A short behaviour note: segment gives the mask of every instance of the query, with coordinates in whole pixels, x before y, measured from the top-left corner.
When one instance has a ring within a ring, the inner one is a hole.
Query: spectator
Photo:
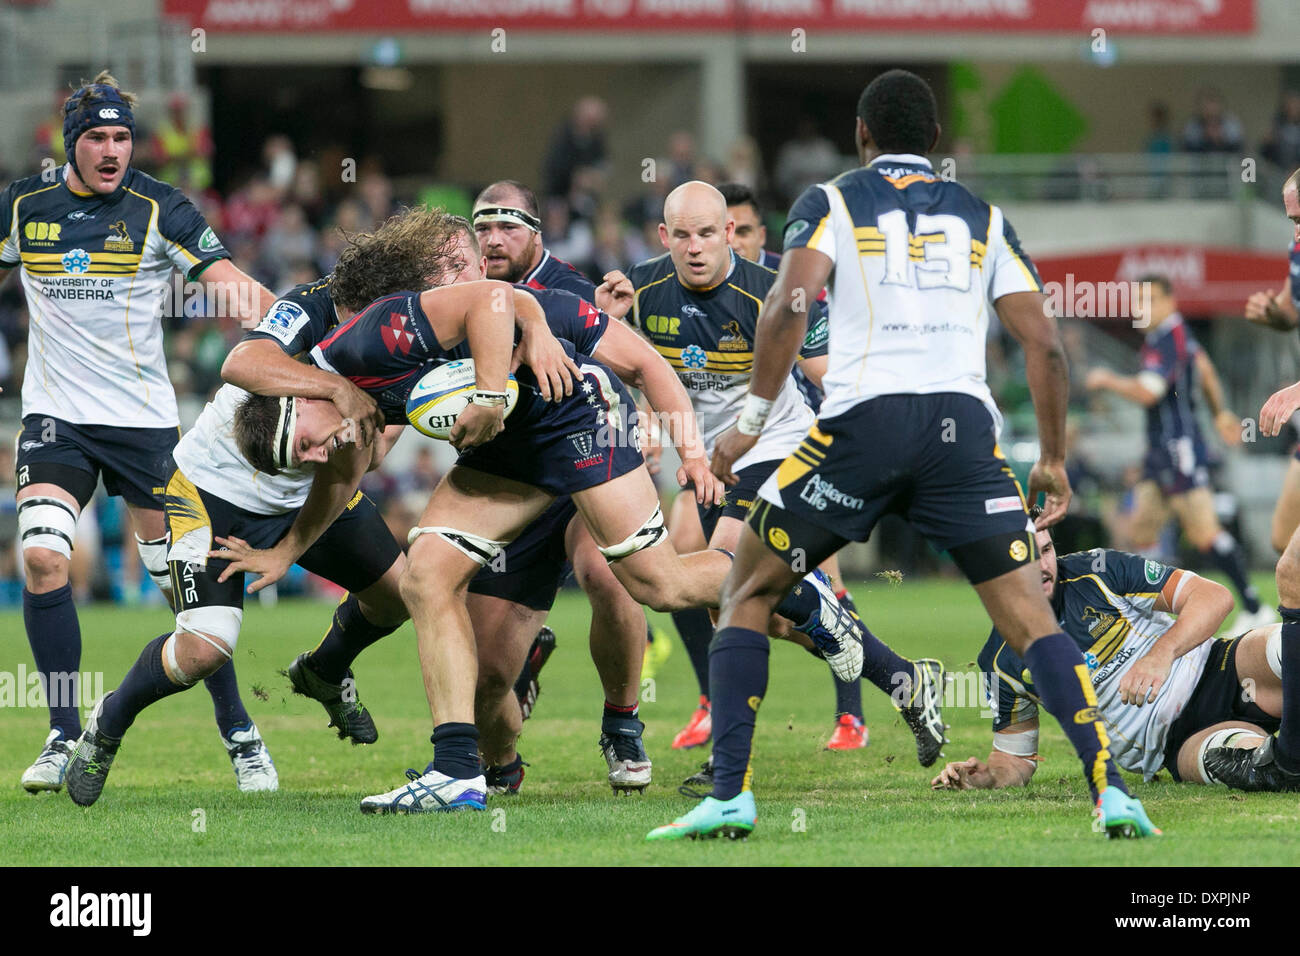
[[[791,204],[808,186],[829,180],[843,169],[843,160],[833,143],[821,134],[812,118],[805,115],[798,120],[795,138],[785,143],[779,151],[774,172],[774,181],[786,205]]]
[[[603,99],[595,96],[586,96],[577,101],[570,117],[554,133],[543,162],[542,185],[544,198],[569,196],[575,170],[583,166],[605,167],[607,155],[605,135],[609,109]]]
[[[275,192],[278,199],[286,196],[293,184],[297,165],[297,158],[292,144],[288,137],[282,134],[274,134],[265,141],[263,148],[263,163],[267,173],[267,180]]]
[[[722,181],[743,184],[756,193],[761,192],[765,184],[761,157],[757,143],[751,136],[746,135],[738,138],[731,144],[728,150]]]
[[[1182,140],[1182,151],[1196,153],[1237,153],[1243,148],[1244,136],[1240,121],[1233,115],[1226,112],[1221,95],[1217,91],[1208,89],[1201,92],[1198,97],[1197,113],[1188,122],[1184,128]]]
[[[183,93],[175,93],[168,100],[168,117],[158,127],[151,142],[152,151],[160,179],[172,183],[192,197],[207,190],[212,185],[212,171],[210,159],[214,149],[210,130],[204,125],[192,125],[189,120],[190,106],[188,98]]]
[[[1285,94],[1269,135],[1262,148],[1263,155],[1276,165],[1288,171],[1300,166],[1300,91],[1288,90]]]
[[[1174,139],[1170,127],[1169,105],[1161,101],[1153,101],[1148,108],[1149,131],[1142,148],[1147,154],[1161,155],[1173,152],[1174,148]]]
[[[669,191],[686,182],[702,178],[696,156],[696,146],[694,137],[689,131],[679,130],[670,135],[668,146],[668,155],[669,165],[667,173]]]

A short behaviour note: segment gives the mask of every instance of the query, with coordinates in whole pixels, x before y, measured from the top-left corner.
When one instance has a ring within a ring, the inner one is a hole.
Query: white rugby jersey
[[[1059,585],[1053,604],[1063,631],[1077,644],[1084,658],[1108,737],[1110,753],[1119,767],[1150,779],[1165,763],[1165,747],[1171,725],[1181,715],[1203,673],[1214,643],[1210,639],[1175,660],[1154,701],[1140,707],[1120,701],[1119,684],[1134,662],[1143,657],[1176,620],[1172,615],[1154,609],[1162,589],[1175,569],[1141,557],[1112,549],[1063,555],[1058,561]],[[994,628],[979,658],[980,666],[990,677],[995,714],[994,731],[1038,716],[1038,693],[1024,664]]]
[[[962,185],[939,178],[926,158],[905,153],[878,156],[871,164],[807,189],[791,208],[784,240],[784,250],[805,247],[825,253],[835,264],[828,288],[830,347],[821,417],[833,417],[864,401],[884,394],[956,392],[973,395],[987,406],[1000,427],[1001,419],[985,380],[985,342],[991,304],[1008,293],[1041,290],[1040,279],[999,208],[977,198]]]
[[[30,315],[28,356],[22,394],[22,414],[45,414],[77,424],[98,424],[125,427],[174,427],[179,423],[176,402],[166,367],[159,310],[174,267],[186,273],[229,255],[192,203],[177,189],[129,168],[120,187],[109,196],[75,194],[68,186],[66,165],[58,182],[51,184],[38,175],[14,182],[0,194],[0,267],[19,266]]]
[[[707,456],[711,457],[717,438],[738,420],[752,376],[754,331],[764,298],[776,278],[773,270],[732,253],[730,268],[721,282],[708,289],[689,288],[680,282],[670,256],[666,254],[627,270],[635,290],[632,322],[676,371],[691,399]],[[765,461],[782,459],[799,445],[816,419],[793,377],[786,378],[756,445],[734,463],[733,471]],[[826,354],[822,307],[815,302],[808,321],[810,330],[799,355],[804,358]]]

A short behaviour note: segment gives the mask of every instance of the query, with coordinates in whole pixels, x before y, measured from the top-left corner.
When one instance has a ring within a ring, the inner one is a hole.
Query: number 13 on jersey
[[[883,238],[885,265],[882,283],[912,287],[922,290],[945,288],[969,291],[972,265],[972,239],[969,225],[959,216],[947,214],[932,215],[917,213],[914,235],[909,229],[906,210],[894,209],[877,217],[877,229]],[[880,242],[879,238],[874,242],[858,243],[863,255],[880,255]]]

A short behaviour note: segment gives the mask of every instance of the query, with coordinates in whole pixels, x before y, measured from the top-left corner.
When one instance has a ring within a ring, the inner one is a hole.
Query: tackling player
[[[75,680],[80,667],[81,635],[67,574],[77,521],[102,474],[107,493],[125,499],[143,562],[158,586],[173,600],[166,559],[168,540],[160,497],[161,465],[179,438],[176,399],[167,375],[159,308],[173,267],[221,292],[236,290],[226,312],[253,324],[274,296],[232,264],[228,252],[191,202],[178,190],[133,168],[135,99],[106,70],[65,100],[63,134],[67,163],[52,182],[42,174],[17,181],[0,193],[0,282],[18,265],[31,316],[28,359],[22,393],[23,428],[17,440],[17,507],[26,581],[23,595],[25,628],[50,709],[50,731],[41,754],[21,777],[27,791],[59,790],[80,727]],[[260,770],[262,740],[240,699],[232,665],[207,679],[222,740],[233,760],[240,789],[274,789],[274,776]],[[351,387],[346,412],[360,418],[375,403]]]
[[[934,94],[922,78],[893,69],[872,80],[859,99],[854,137],[863,167],[806,190],[791,209],[779,275],[767,298],[754,345],[754,371],[740,421],[716,442],[713,471],[733,483],[736,462],[760,440],[805,333],[808,306],[831,279],[830,360],[821,415],[802,444],[760,489],[725,589],[711,660],[715,736],[713,793],[688,814],[648,835],[652,839],[748,834],[757,815],[748,780],[757,705],[767,690],[768,650],[763,628],[774,602],[793,581],[792,558],[819,561],[851,540],[865,540],[885,512],[899,513],[953,559],[975,588],[994,624],[1032,670],[1040,697],[1073,743],[1108,833],[1155,834],[1139,802],[1129,796],[1108,749],[1110,744],[1078,647],[1060,628],[1039,584],[1033,528],[1021,490],[997,445],[1000,416],[985,382],[985,335],[991,307],[1024,348],[1027,377],[1038,418],[1042,454],[1030,473],[1030,495],[1047,494],[1043,526],[1061,519],[1071,495],[1063,461],[1067,378],[1064,349],[1035,272],[1001,210],[935,174],[925,155],[935,147],[940,131]]]
[[[1255,628],[1229,639],[1211,639],[1233,608],[1232,594],[1219,583],[1124,552],[1103,549],[1057,557],[1049,531],[1037,531],[1042,586],[1064,629],[1083,654],[1117,765],[1149,780],[1163,767],[1179,782],[1215,783],[1206,754],[1215,747],[1256,748],[1276,729],[1281,711],[1280,624]],[[1024,663],[994,628],[978,658],[989,680],[995,707],[993,748],[986,763],[972,758],[948,764],[932,782],[934,789],[976,789],[1026,785],[1038,763],[1038,696]]]
[[[667,254],[634,266],[628,274],[634,288],[633,323],[671,364],[690,394],[710,454],[718,436],[734,423],[740,412],[753,363],[752,344],[764,297],[773,284],[775,273],[740,256],[730,246],[735,230],[722,193],[704,182],[689,182],[673,190],[666,198],[659,233]],[[762,440],[735,463],[738,477],[719,506],[699,507],[699,519],[710,548],[734,552],[741,535],[743,517],[752,504],[757,490],[798,443],[814,420],[812,412],[792,379],[783,384]],[[934,697],[941,686],[941,669],[936,662],[911,662],[894,653],[864,628],[864,677],[889,694],[898,688],[897,674],[918,675],[925,695]],[[923,721],[924,708],[909,706],[902,711],[918,742],[918,757],[924,766],[934,762],[943,741],[942,724],[936,709],[930,724]],[[825,354],[824,342],[801,352],[800,357],[814,362]],[[837,600],[827,576],[817,571],[828,600]],[[814,303],[808,324],[815,326],[823,320],[822,309]],[[708,646],[710,634],[692,635],[692,644]],[[857,686],[859,674],[844,683]]]
[[[1261,607],[1257,593],[1248,578],[1245,555],[1236,539],[1219,524],[1209,483],[1206,448],[1197,417],[1195,395],[1199,381],[1223,441],[1231,445],[1240,442],[1240,419],[1224,406],[1221,386],[1210,359],[1194,338],[1178,310],[1168,278],[1154,274],[1138,280],[1150,296],[1149,328],[1140,355],[1141,370],[1134,376],[1120,376],[1105,368],[1090,369],[1085,384],[1090,391],[1107,390],[1146,408],[1148,443],[1142,478],[1135,491],[1136,506],[1132,531],[1139,551],[1153,550],[1172,510],[1192,545],[1229,578],[1240,594],[1245,608],[1233,622],[1239,632],[1277,620],[1272,610]]]
[[[242,628],[244,575],[227,573],[228,561],[209,557],[214,541],[238,535],[237,541],[261,548],[303,537],[324,512],[332,518],[327,529],[297,560],[302,566],[347,590],[319,647],[291,663],[288,673],[295,691],[322,702],[341,738],[369,744],[378,739],[373,720],[354,694],[345,694],[351,663],[366,647],[395,630],[407,617],[397,586],[406,558],[372,502],[359,492],[339,508],[312,487],[317,469],[339,469],[347,480],[379,465],[401,428],[391,429],[367,449],[350,441],[327,456],[319,454],[273,474],[261,473],[238,451],[233,434],[234,409],[251,394],[236,384],[224,384],[174,450],[164,498],[171,547],[168,556],[172,578],[178,582],[175,630],[151,640],[117,689],[99,703],[67,772],[67,787],[74,801],[85,806],[97,801],[124,734],[145,707],[188,688],[232,656]],[[337,391],[339,378],[294,360],[320,342],[340,323],[380,295],[435,280],[454,268],[455,230],[469,224],[438,211],[419,210],[391,218],[374,234],[354,237],[340,259],[336,275],[296,287],[271,305],[265,317],[228,356],[224,375],[263,394],[274,394],[290,384],[326,379],[322,386]],[[260,761],[262,773],[275,775],[267,756],[250,754],[244,759]]]

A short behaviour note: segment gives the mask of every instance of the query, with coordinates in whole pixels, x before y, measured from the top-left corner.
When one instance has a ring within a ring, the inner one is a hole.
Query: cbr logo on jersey
[[[406,316],[398,312],[391,312],[389,324],[381,328],[381,337],[390,354],[396,354],[399,350],[404,355],[410,353],[415,337],[406,327]]]
[[[110,233],[104,243],[104,250],[115,252],[132,252],[134,248],[134,241],[130,238],[125,220],[119,220],[109,227]]]
[[[61,223],[55,223],[30,221],[24,225],[23,234],[26,239],[32,241],[43,241],[47,240],[51,242],[59,241],[61,232]]]
[[[649,315],[644,321],[644,326],[648,332],[673,336],[678,335],[681,318],[657,315]]]
[[[119,119],[119,111],[115,108],[103,108],[99,110],[98,115],[100,119]]]
[[[682,351],[681,360],[686,369],[699,370],[704,369],[708,363],[707,355],[704,350],[697,345],[693,344]]]
[[[87,272],[91,263],[91,257],[85,250],[78,248],[65,253],[61,261],[66,272],[75,274]]]

